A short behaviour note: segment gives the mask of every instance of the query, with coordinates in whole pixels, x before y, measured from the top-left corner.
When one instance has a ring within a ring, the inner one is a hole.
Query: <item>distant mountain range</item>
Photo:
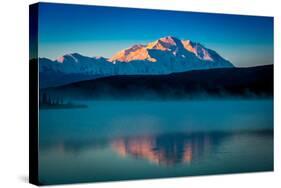
[[[175,37],[167,36],[145,45],[135,45],[127,49],[122,50],[110,58],[98,57],[89,57],[81,55],[77,53],[67,54],[54,60],[55,61],[45,58],[39,58],[40,84],[40,88],[44,88],[58,86],[80,81],[112,76],[117,75],[165,75],[173,73],[184,72],[194,70],[220,68],[229,68],[234,67],[232,63],[222,57],[215,51],[207,48],[200,44],[189,40],[181,40]]]
[[[121,75],[113,76],[78,82],[54,88],[42,89],[42,93],[47,93],[50,95],[74,98],[114,99],[170,99],[172,98],[177,99],[210,98],[208,97],[222,98],[226,97],[235,98],[240,98],[273,97],[273,64],[264,66],[245,68],[224,68],[205,70],[196,70],[179,73],[175,73],[164,75]]]

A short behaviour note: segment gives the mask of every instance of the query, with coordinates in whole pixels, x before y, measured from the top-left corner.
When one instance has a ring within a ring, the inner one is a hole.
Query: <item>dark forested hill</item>
[[[157,98],[161,99],[180,98],[215,97],[244,97],[248,98],[255,97],[266,97],[273,96],[273,64],[264,66],[245,68],[226,68],[202,70],[198,70],[179,73],[175,73],[166,75],[136,75],[114,76],[79,82],[59,87],[44,89],[43,92],[59,93],[70,96],[81,98],[85,97],[90,98],[113,98],[117,99],[144,98]]]

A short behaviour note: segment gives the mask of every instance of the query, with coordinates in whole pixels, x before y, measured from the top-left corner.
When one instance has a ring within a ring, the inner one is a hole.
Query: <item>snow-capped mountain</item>
[[[164,62],[170,61],[169,57],[170,58],[175,58],[176,61],[184,61],[188,63],[192,63],[202,61],[209,61],[208,63],[214,62],[218,62],[222,63],[222,66],[231,64],[225,60],[214,51],[206,48],[199,43],[195,43],[189,40],[180,40],[174,37],[168,36],[169,37],[164,37],[157,40],[146,45],[135,45],[130,48],[120,51],[108,60],[112,61],[131,62],[133,60],[146,60],[152,62],[166,61]],[[165,54],[166,60],[160,55]],[[156,54],[161,52],[162,54]]]
[[[166,74],[178,72],[183,72],[191,70],[202,69],[219,68],[234,67],[231,63],[223,58],[216,52],[203,46],[199,43],[196,43],[189,40],[180,40],[174,37],[168,36],[159,39],[153,42],[143,45],[139,44],[123,50],[117,53],[110,58],[98,57],[87,57],[77,53],[67,54],[53,61],[46,58],[39,58],[40,83],[40,87],[47,87],[60,85],[83,80],[116,75],[138,75],[161,74]]]

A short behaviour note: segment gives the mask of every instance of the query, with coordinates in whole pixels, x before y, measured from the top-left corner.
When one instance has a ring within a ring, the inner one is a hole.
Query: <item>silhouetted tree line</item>
[[[58,96],[52,96],[52,98],[49,94],[48,96],[47,93],[43,93],[43,94],[40,98],[39,100],[40,104],[47,105],[58,105],[65,104],[63,98]]]

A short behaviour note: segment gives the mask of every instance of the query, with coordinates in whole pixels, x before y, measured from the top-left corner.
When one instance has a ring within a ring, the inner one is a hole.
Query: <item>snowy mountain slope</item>
[[[127,49],[120,51],[110,58],[108,59],[101,57],[89,57],[81,55],[77,53],[67,54],[53,61],[46,58],[39,58],[40,83],[40,87],[48,87],[66,84],[72,82],[116,75],[151,75],[166,74],[178,72],[182,72],[199,69],[222,68],[233,67],[233,65],[222,57],[216,52],[210,49],[206,48],[202,45],[188,40],[180,40],[174,37],[168,36],[159,39],[146,45],[135,45]]]

